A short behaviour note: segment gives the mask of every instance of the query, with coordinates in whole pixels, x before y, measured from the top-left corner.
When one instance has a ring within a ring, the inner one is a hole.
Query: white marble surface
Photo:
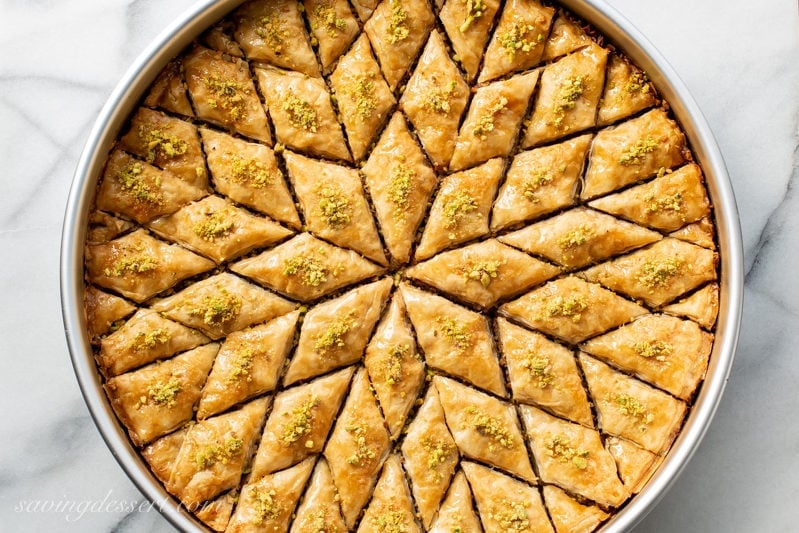
[[[73,169],[90,127],[109,92],[133,58],[166,23],[191,4],[190,0],[0,0],[0,263],[0,357],[0,531],[173,531],[157,511],[131,510],[143,500],[107,450],[88,415],[71,368],[62,330],[58,294],[58,249],[63,211]],[[799,338],[799,245],[799,220],[797,130],[799,113],[799,24],[795,0],[752,2],[748,0],[609,0],[638,26],[674,65],[702,107],[726,157],[741,211],[746,254],[747,288],[743,328],[736,362],[725,397],[704,443],[675,486],[637,530],[649,532],[716,531],[796,531],[799,451],[799,359],[795,354]]]

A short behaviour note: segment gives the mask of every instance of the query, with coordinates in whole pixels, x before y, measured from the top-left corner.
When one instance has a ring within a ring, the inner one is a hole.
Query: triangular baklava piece
[[[401,284],[401,292],[410,318],[413,324],[420,347],[429,366],[466,380],[478,387],[485,389],[501,396],[507,395],[502,374],[496,355],[493,350],[492,339],[488,322],[484,316],[469,310],[442,297],[420,290],[408,284]]]
[[[405,272],[407,276],[434,287],[458,299],[487,308],[492,306],[499,300],[520,294],[558,274],[560,269],[501,243],[494,239],[481,242],[439,254],[428,260],[412,267]]]
[[[318,52],[323,71],[327,72],[343,52],[344,53],[355,38],[359,30],[359,26],[347,0],[304,0],[303,5],[309,21],[312,35],[316,40],[318,45]]]
[[[389,449],[390,441],[376,400],[371,392],[368,378],[365,371],[361,370],[356,374],[344,407],[336,422],[335,428],[327,442],[324,453],[330,467],[340,498],[342,513],[348,528],[352,529],[361,511],[369,500],[380,468]]]
[[[655,109],[621,124],[601,131],[596,135],[591,148],[588,167],[586,171],[581,197],[588,199],[610,192],[658,173],[662,169],[670,169],[682,163],[685,159],[685,136],[674,121],[669,118],[663,109]]]
[[[477,167],[450,175],[443,179],[430,211],[429,217],[415,255],[417,260],[427,259],[441,250],[489,233],[488,220],[492,202],[504,168],[503,159],[495,158]]]
[[[420,2],[412,0],[383,0],[375,9],[374,13],[364,25],[364,31],[368,35],[385,77],[392,91],[396,89],[403,78],[425,42],[435,21],[435,17],[427,2]]]
[[[411,135],[402,114],[397,111],[392,118],[366,163],[362,169],[386,246],[395,262],[406,263],[409,259],[415,235],[424,215],[432,192],[437,182],[437,178],[420,149]]]
[[[514,406],[448,378],[437,376],[432,379],[445,413],[447,424],[462,455],[477,460],[504,470],[531,482],[536,482],[536,477],[532,470]]]
[[[511,72],[527,69],[538,64],[541,60],[555,9],[541,4],[536,0],[510,0],[506,3],[484,57],[482,70],[478,79],[479,82],[489,81]]]
[[[679,230],[672,232],[669,236],[707,248],[707,249],[716,250],[714,226],[712,222],[707,216],[697,222],[687,225]]]
[[[320,304],[312,309],[304,318],[298,344],[284,377],[284,384],[291,384],[304,379],[322,374],[332,369],[353,363],[361,359],[375,325],[381,313],[393,284],[391,278],[385,278],[379,281],[356,288],[335,299]]]
[[[589,533],[595,530],[598,525],[608,518],[609,514],[597,506],[579,502],[559,488],[553,485],[545,485],[543,489],[544,499],[549,514],[555,527],[556,533]]]
[[[617,436],[625,438],[656,454],[663,453],[671,443],[679,430],[687,407],[685,403],[661,391],[614,370],[607,365],[581,352],[580,361],[589,389],[597,410],[602,431]]]
[[[693,322],[664,315],[645,315],[631,323],[607,334],[589,340],[582,346],[583,350],[609,362],[621,369],[627,371],[684,400],[689,400],[701,379],[705,376],[714,335],[704,332]]]
[[[175,466],[175,461],[179,453],[188,429],[184,428],[162,437],[154,441],[142,449],[141,453],[153,472],[160,481],[165,484],[169,481]]]
[[[161,237],[171,240],[221,263],[260,247],[282,240],[291,235],[291,231],[266,218],[253,215],[222,197],[212,195],[184,207],[171,215],[154,220],[147,226]]]
[[[593,43],[582,28],[570,19],[568,15],[561,11],[559,12],[552,25],[551,30],[546,42],[542,58],[542,60],[547,61],[566,55],[574,51]]]
[[[446,492],[459,461],[459,456],[457,446],[447,427],[444,413],[435,387],[430,387],[424,400],[408,430],[402,445],[402,450],[405,466],[411,481],[413,493],[424,527],[429,527]]]
[[[292,346],[296,327],[299,317],[299,311],[294,311],[263,324],[231,333],[224,341],[217,356],[212,370],[205,385],[197,412],[197,418],[202,419],[219,412],[223,411],[236,404],[263,393],[274,389],[288,352]]]
[[[554,531],[549,520],[538,489],[527,484],[475,463],[464,462],[462,466],[474,494],[483,528],[486,533],[504,533],[515,531],[550,533]]]
[[[311,455],[321,452],[353,375],[353,368],[350,367],[300,386],[288,389],[277,394],[272,411],[267,421],[252,468],[253,477],[257,479],[264,475],[283,469],[299,462]]]
[[[606,448],[615,460],[620,477],[627,490],[632,494],[638,493],[643,487],[653,472],[655,467],[659,465],[661,458],[652,452],[648,451],[629,441],[616,437],[607,437],[605,441]]]
[[[609,59],[605,89],[598,112],[598,125],[607,125],[654,105],[657,101],[656,93],[647,76],[643,71],[632,65],[625,59],[616,54],[612,54]]]
[[[716,266],[719,256],[712,251],[677,239],[666,238],[646,248],[606,263],[601,264],[584,271],[580,275],[591,281],[599,283],[613,290],[644,301],[649,305],[657,307],[669,302],[684,293],[708,281],[716,279]]]
[[[243,7],[232,15],[236,25],[235,37],[249,59],[261,61],[280,67],[297,71],[310,76],[319,76],[317,61],[310,44],[310,40],[300,11],[301,3],[295,0],[253,0],[245,3]]]
[[[263,144],[247,142],[241,139],[206,128],[200,128],[208,163],[216,189],[234,201],[259,211],[275,219],[286,223],[296,228],[300,226],[300,221],[285,179],[278,167],[273,150]]]
[[[474,510],[472,503],[472,495],[465,474],[460,470],[455,476],[451,484],[447,495],[440,508],[432,525],[429,529],[430,533],[477,532],[481,530],[480,522]]]
[[[539,474],[543,482],[556,484],[569,491],[609,507],[618,507],[628,495],[618,477],[614,460],[604,447],[598,431],[554,417],[539,409],[529,406],[521,406],[521,411]]]
[[[425,368],[417,349],[415,339],[406,315],[405,305],[399,292],[395,292],[388,310],[379,324],[367,347],[364,362],[393,440],[397,438],[424,382]]]
[[[325,82],[320,78],[316,78],[292,71],[285,71],[270,67],[255,69],[259,86],[265,97],[275,129],[278,142],[301,151],[306,151],[317,156],[348,161],[351,159],[342,131],[335,114]]]
[[[342,533],[346,532],[346,526],[340,512],[339,499],[329,467],[324,459],[319,459],[317,463],[301,504],[298,509],[290,531],[296,533],[322,532],[327,533]]]
[[[439,17],[449,37],[455,52],[470,81],[476,77],[482,61],[483,53],[489,38],[492,25],[500,4],[500,0],[482,0],[478,1],[448,0],[443,5]]]
[[[155,303],[152,308],[172,319],[201,330],[210,337],[216,339],[251,325],[261,323],[294,310],[295,304],[228,273],[223,273],[208,278],[192,285],[180,292]]]
[[[181,60],[174,60],[169,62],[157,76],[143,102],[145,106],[156,108],[189,117],[195,116],[186,93],[186,85],[183,79]]]
[[[222,126],[230,130],[271,145],[272,140],[264,108],[255,89],[248,65],[245,61],[226,54],[197,46],[187,55],[184,61],[188,89],[199,118]]]
[[[254,280],[292,298],[304,301],[309,301],[330,293],[342,287],[381,273],[383,268],[363,258],[354,251],[342,249],[320,240],[307,233],[302,233],[287,242],[253,257],[248,258],[231,265],[231,270]]]
[[[201,42],[213,50],[218,50],[235,57],[244,57],[244,53],[238,43],[234,40],[233,35],[235,28],[235,23],[224,18],[223,20],[205,31],[200,38]]]
[[[375,488],[373,496],[364,514],[357,531],[364,533],[381,533],[394,531],[405,533],[422,533],[415,520],[413,505],[403,472],[400,458],[396,455],[392,455],[385,461],[380,478]]]
[[[593,419],[591,411],[573,353],[565,347],[548,339],[540,334],[512,324],[505,319],[499,318],[497,324],[500,348],[506,362],[514,400],[539,405],[559,415],[589,427],[593,427]]]
[[[105,383],[105,390],[118,417],[122,420],[135,444],[142,445],[179,427],[193,417],[195,405],[200,398],[201,390],[219,348],[219,344],[207,344],[162,362],[157,362],[137,370],[111,378]]]
[[[184,439],[169,480],[165,487],[191,509],[217,496],[223,492],[238,487],[246,461],[260,432],[266,410],[271,400],[270,398],[263,398],[254,401],[235,411],[205,420],[191,426]]]
[[[388,113],[395,103],[394,96],[382,76],[379,66],[373,56],[368,38],[363,33],[349,51],[338,63],[330,79],[353,156],[356,161],[363,159],[385,121]]]
[[[89,278],[95,283],[103,287],[112,289],[137,302],[142,302],[187,278],[214,268],[214,263],[179,246],[167,244],[153,237],[144,229],[139,229],[134,232],[107,243],[86,246],[86,266]]]
[[[285,157],[289,175],[302,209],[308,230],[313,233],[340,246],[353,249],[370,259],[384,265],[387,263],[358,172],[351,168],[312,159],[296,154],[287,152]]]
[[[467,114],[459,133],[450,165],[451,170],[460,170],[488,160],[493,157],[509,155],[514,146],[522,120],[527,110],[530,98],[538,80],[538,70],[478,88],[472,100]]]
[[[98,210],[94,210],[89,215],[88,225],[86,239],[87,244],[99,244],[113,239],[134,227],[134,223],[128,220],[124,220]]]
[[[214,500],[203,504],[197,509],[196,514],[199,519],[210,528],[215,531],[221,532],[225,531],[232,515],[234,506],[237,504],[239,495],[235,489],[223,494]]]
[[[87,327],[92,338],[105,334],[111,330],[115,330],[115,325],[120,321],[135,311],[136,307],[131,304],[127,301],[117,296],[109,294],[92,286],[87,286],[84,295],[84,307],[86,318]]]
[[[491,229],[500,229],[529,220],[552,211],[574,204],[578,181],[582,173],[586,155],[592,136],[588,134],[565,141],[561,143],[519,153],[514,158],[493,207],[491,223]]]
[[[579,207],[498,238],[501,242],[521,249],[534,255],[544,257],[570,270],[580,268],[646,245],[661,239],[661,234],[591,209]]]
[[[673,231],[707,216],[710,211],[710,203],[705,190],[700,168],[693,162],[673,172],[665,173],[652,181],[590,202],[591,207],[631,220],[637,223],[665,231]]]
[[[362,22],[366,22],[372,15],[380,0],[352,0],[352,4],[356,11],[359,17]]]
[[[689,296],[670,305],[663,308],[664,312],[674,315],[686,317],[696,321],[703,327],[707,329],[711,329],[716,321],[719,309],[719,287],[717,283],[710,283]]]
[[[431,34],[415,70],[409,80],[400,102],[401,107],[413,125],[420,140],[434,165],[438,168],[447,168],[454,151],[460,119],[469,99],[469,88],[455,64],[449,56],[440,34],[435,29]]]
[[[576,343],[626,323],[636,317],[646,313],[646,309],[620,297],[596,284],[588,283],[574,276],[569,276],[548,283],[542,287],[534,290],[514,301],[504,304],[500,309],[500,313],[529,327],[559,338],[570,343]]]

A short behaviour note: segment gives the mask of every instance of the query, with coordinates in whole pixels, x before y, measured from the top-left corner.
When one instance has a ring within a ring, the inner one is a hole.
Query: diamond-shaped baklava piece
[[[661,234],[590,209],[576,208],[519,230],[499,237],[500,241],[540,257],[544,257],[568,269],[580,268],[646,245],[661,239]]]
[[[249,142],[206,128],[200,130],[214,184],[217,190],[234,201],[261,212],[275,219],[286,223],[295,228],[300,226],[300,220],[284,178],[278,166],[273,150],[262,144]]]
[[[634,303],[624,299],[594,283],[588,283],[574,276],[569,276],[551,282],[526,294],[518,299],[505,304],[500,309],[500,313],[531,328],[536,329],[570,343],[576,343],[626,323],[636,317],[646,313],[646,309]]]
[[[491,222],[491,229],[500,229],[529,220],[564,207],[574,204],[578,183],[584,167],[584,163],[591,138],[589,134],[570,139],[562,143],[521,152],[514,157],[493,207]]]
[[[301,504],[297,510],[295,518],[290,531],[294,533],[304,533],[312,531],[321,532],[342,533],[347,529],[340,511],[339,499],[329,467],[324,459],[319,459],[317,463]]]
[[[608,51],[596,44],[591,44],[545,68],[541,76],[540,87],[534,110],[525,134],[522,145],[526,147],[541,144],[590,127],[595,124],[597,107],[603,88]]]
[[[713,342],[713,335],[702,331],[694,322],[683,320],[665,315],[646,315],[625,326],[601,336],[589,340],[582,346],[583,350],[609,362],[621,369],[627,371],[684,400],[689,400],[699,382],[704,376]]]
[[[715,324],[719,309],[719,287],[717,283],[710,283],[687,297],[663,308],[664,312],[674,315],[686,317],[696,321],[703,327],[710,330]]]
[[[597,506],[578,501],[563,490],[553,485],[544,485],[543,490],[544,499],[550,517],[557,533],[587,533],[595,530],[597,526],[608,518],[609,514]]]
[[[484,241],[446,252],[441,253],[426,261],[409,268],[406,272],[406,276],[436,288],[458,299],[487,308],[493,306],[496,302],[519,294],[557,275],[560,269],[501,243],[494,239]]]
[[[489,232],[488,221],[491,205],[504,169],[504,161],[498,158],[489,161],[477,167],[450,175],[443,179],[430,211],[424,231],[415,254],[416,260],[424,260],[442,250],[472,239],[485,235]]]
[[[157,362],[134,371],[111,378],[105,383],[105,389],[111,401],[112,407],[128,429],[131,439],[138,445],[142,445],[179,427],[192,418],[195,405],[199,399],[203,385],[219,348],[219,344],[206,344],[162,362]]]
[[[415,235],[425,213],[429,199],[437,182],[436,176],[413,138],[401,113],[395,113],[362,170],[386,246],[394,262],[406,263],[409,259]]]
[[[304,319],[297,347],[284,376],[283,381],[286,385],[321,374],[333,369],[356,362],[361,359],[372,332],[385,304],[393,284],[391,278],[385,278],[379,281],[355,288],[341,296],[318,305],[308,312]]]
[[[364,363],[378,399],[392,439],[397,439],[408,415],[424,382],[424,364],[417,350],[415,339],[407,318],[404,303],[399,292],[395,292],[387,312],[381,320],[366,349]]]
[[[400,289],[420,347],[429,366],[468,381],[474,385],[502,396],[506,395],[502,372],[493,349],[489,324],[485,317],[439,296],[418,289],[408,284],[402,284]]]
[[[195,126],[185,121],[145,108],[140,108],[131,121],[128,133],[120,139],[120,148],[145,159],[149,163],[169,172],[195,187],[203,189],[207,187],[207,176],[205,162]]]
[[[593,44],[593,42],[579,25],[571,20],[568,15],[561,11],[559,12],[552,25],[551,30],[545,44],[542,60],[547,61],[563,56],[588,45]]]
[[[330,79],[353,156],[356,161],[363,159],[386,120],[386,116],[395,103],[394,96],[382,76],[379,66],[373,56],[368,38],[362,34],[349,51],[338,63]]]
[[[318,54],[324,71],[328,71],[339,57],[344,53],[355,38],[359,30],[358,22],[353,13],[347,0],[304,0],[303,4],[309,20],[312,36],[318,42]]]
[[[235,36],[248,58],[252,60],[262,61],[276,66],[297,71],[310,76],[319,76],[318,67],[300,10],[302,6],[297,0],[252,0],[245,3],[243,7],[234,13],[233,18],[236,24]]]
[[[456,444],[446,425],[445,415],[435,387],[431,387],[409,428],[402,445],[405,466],[411,481],[411,487],[424,527],[429,527],[446,492],[459,461],[459,456]]]
[[[654,105],[657,100],[654,89],[645,73],[616,54],[612,54],[609,59],[605,89],[599,109],[597,119],[599,125],[607,125]]]
[[[84,295],[84,309],[86,316],[87,327],[92,340],[96,337],[106,333],[117,325],[119,321],[123,319],[135,311],[137,308],[122,298],[105,292],[91,286],[87,286]]]
[[[460,119],[469,99],[469,88],[455,64],[450,57],[439,32],[434,30],[431,34],[415,70],[409,80],[400,102],[401,107],[413,125],[420,140],[434,165],[440,168],[446,168],[454,152]]]
[[[181,60],[174,60],[169,62],[157,76],[143,102],[145,106],[162,109],[170,112],[189,117],[195,116],[186,93],[186,85],[183,78]]]
[[[190,327],[199,329],[215,340],[251,325],[264,322],[292,311],[297,305],[228,273],[223,273],[205,279],[190,286],[176,294],[160,300],[151,307],[155,310]]]
[[[685,159],[685,136],[674,121],[672,121],[663,109],[656,109],[619,125],[600,131],[592,143],[588,167],[586,171],[581,197],[587,199],[607,193],[658,173],[662,169],[670,169],[682,163]]]
[[[227,490],[236,488],[239,484],[243,469],[259,433],[266,410],[270,402],[270,398],[261,398],[250,403],[238,410],[205,420],[191,426],[186,434],[176,459],[171,476],[166,485],[167,489],[185,504],[192,507],[198,506]]]
[[[286,357],[292,346],[296,327],[299,317],[299,312],[295,311],[274,319],[266,323],[234,332],[227,336],[219,351],[212,370],[205,385],[197,412],[198,419],[203,419],[248,399],[274,389]]]
[[[516,413],[512,405],[448,378],[436,375],[432,381],[438,392],[441,404],[445,413],[447,424],[462,455],[504,470],[530,482],[536,482],[536,477],[532,470]]]
[[[354,370],[350,367],[302,385],[282,391],[276,396],[272,410],[266,423],[252,469],[253,476],[257,479],[264,475],[283,469],[297,463],[314,454],[321,452],[351,380]]]
[[[598,431],[554,417],[539,409],[529,406],[521,406],[521,411],[539,474],[543,482],[555,484],[571,492],[597,502],[604,506],[615,507],[621,504],[628,495],[618,477],[614,460],[604,447]]]
[[[435,520],[429,529],[430,533],[450,533],[459,531],[463,532],[480,531],[480,522],[472,505],[472,495],[465,474],[460,470],[455,476],[451,484],[446,497],[438,510]]]
[[[580,275],[591,281],[599,283],[613,290],[644,301],[651,306],[658,307],[673,300],[677,297],[707,281],[716,279],[717,254],[710,250],[672,238],[666,238],[646,248],[606,263],[601,264],[584,271]]]
[[[331,163],[314,160],[288,151],[285,156],[289,176],[303,212],[307,228],[310,232],[339,246],[350,248],[383,265],[387,263],[358,172],[351,168]]]
[[[322,79],[291,71],[285,71],[270,67],[255,69],[258,82],[266,100],[275,129],[278,142],[300,151],[305,151],[318,156],[349,161],[351,157],[339,124],[332,106],[326,84]]]
[[[426,41],[436,19],[427,2],[410,0],[383,0],[375,9],[371,17],[364,25],[364,31],[368,36],[386,79],[392,91],[396,89]]]
[[[579,357],[590,393],[597,409],[602,431],[617,436],[625,438],[656,454],[664,452],[674,439],[679,429],[687,407],[685,403],[661,391],[613,369],[604,363],[581,352]]]
[[[448,0],[443,5],[439,17],[449,37],[455,52],[470,81],[475,78],[482,60],[483,52],[489,37],[494,18],[500,6],[499,0],[481,0],[477,1],[467,0]]]
[[[364,514],[357,531],[365,533],[381,533],[389,531],[396,531],[406,533],[421,533],[421,529],[417,525],[414,516],[414,510],[399,456],[393,454],[385,461],[380,478],[375,488],[373,496]]]
[[[320,240],[307,233],[302,233],[287,242],[253,257],[248,258],[231,265],[231,270],[254,280],[292,298],[304,301],[309,301],[330,293],[342,287],[381,273],[383,268],[363,258],[354,251],[342,249]]]
[[[616,462],[619,477],[627,490],[631,493],[638,493],[649,478],[654,468],[659,464],[661,457],[636,445],[627,440],[612,436],[605,439],[605,446]]]
[[[509,0],[505,5],[483,60],[483,67],[478,80],[480,82],[489,81],[511,72],[527,69],[538,64],[541,60],[555,9],[541,4],[536,0]]]
[[[504,319],[500,318],[497,323],[499,345],[507,366],[514,399],[520,402],[539,405],[559,415],[589,427],[593,427],[593,420],[591,411],[574,355],[571,350],[546,338],[540,334],[515,325]]]
[[[467,168],[497,156],[507,156],[513,149],[523,117],[528,107],[529,101],[538,79],[538,70],[478,88],[472,100],[467,114],[459,133],[450,165],[450,169],[457,170]]]
[[[244,60],[198,46],[187,55],[184,61],[188,90],[199,118],[215,123],[248,137],[271,144],[272,140],[264,108],[255,89],[248,65]]]
[[[179,246],[167,244],[151,236],[143,229],[139,229],[134,232],[104,244],[90,245],[86,247],[86,266],[89,277],[96,284],[116,291],[137,302],[142,302],[159,293],[173,286],[182,280],[213,268],[213,262],[199,256]]]

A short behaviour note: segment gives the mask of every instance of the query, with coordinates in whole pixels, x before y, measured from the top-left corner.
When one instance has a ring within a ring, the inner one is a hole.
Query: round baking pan
[[[679,475],[698,447],[711,422],[725,387],[732,365],[739,332],[743,294],[742,242],[737,207],[726,168],[710,128],[694,100],[673,69],[647,39],[617,11],[602,0],[559,0],[563,5],[592,25],[649,75],[685,132],[694,157],[703,169],[714,210],[720,256],[720,304],[715,341],[706,376],[681,432],[656,472],[637,496],[633,498],[600,529],[604,532],[628,531],[653,508]],[[169,494],[151,472],[128,437],[125,429],[116,417],[104,392],[88,338],[83,306],[83,250],[89,211],[105,159],[120,130],[148,87],[163,67],[201,33],[236,7],[243,0],[201,0],[164,30],[143,52],[124,75],[98,116],[76,168],[64,219],[60,264],[62,313],[67,341],[77,379],[91,415],[111,452],[132,481],[175,527],[187,531],[208,529],[183,508],[180,502]]]

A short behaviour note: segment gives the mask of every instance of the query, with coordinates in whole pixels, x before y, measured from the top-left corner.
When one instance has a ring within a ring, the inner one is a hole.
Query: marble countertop
[[[69,360],[59,311],[58,259],[62,218],[73,169],[96,115],[121,74],[148,42],[193,0],[5,0],[0,3],[0,169],[0,287],[0,365],[0,531],[160,532],[174,530],[133,487],[102,441],[83,402]],[[702,446],[669,493],[637,529],[642,532],[723,531],[795,531],[799,452],[799,360],[795,352],[799,339],[799,249],[798,146],[799,100],[799,19],[795,0],[773,0],[767,3],[744,0],[609,0],[648,36],[681,75],[708,118],[726,159],[740,207],[746,255],[746,300],[740,344],[727,391]]]

